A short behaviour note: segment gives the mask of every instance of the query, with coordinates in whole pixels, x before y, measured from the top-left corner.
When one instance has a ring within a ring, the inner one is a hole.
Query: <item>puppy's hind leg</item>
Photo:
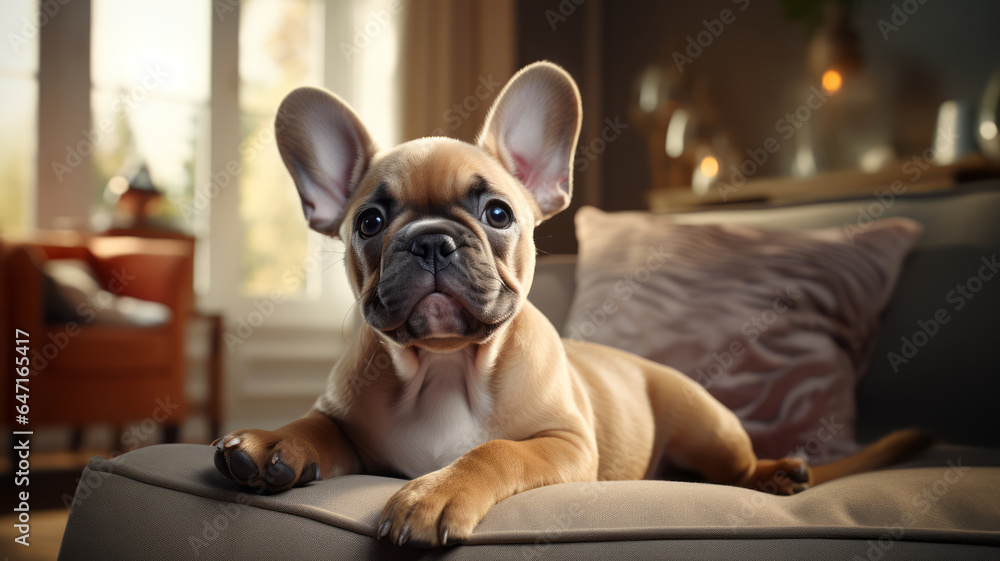
[[[665,462],[697,474],[703,482],[738,486],[781,495],[790,495],[808,488],[811,478],[810,469],[801,459],[787,458],[775,460],[761,460],[756,457],[749,437],[736,416],[713,397],[701,386],[681,373],[668,369],[649,372],[649,393],[656,423],[656,447]]]
[[[701,475],[702,482],[738,486],[778,495],[791,495],[805,490],[810,486],[811,472],[807,464],[801,459],[788,457],[779,459],[758,459],[754,453],[748,436],[738,424],[730,433],[725,429],[720,432],[717,439],[705,441],[705,446],[693,451],[687,450],[688,456],[677,459],[678,465],[688,464],[688,468]]]

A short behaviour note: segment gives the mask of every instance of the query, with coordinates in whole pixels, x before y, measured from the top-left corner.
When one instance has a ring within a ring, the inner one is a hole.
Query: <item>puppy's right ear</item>
[[[289,93],[279,107],[275,122],[275,133],[280,154],[293,179],[301,199],[304,214],[312,230],[333,236],[337,235],[347,201],[356,188],[371,159],[378,150],[369,133],[353,110],[342,100],[330,92],[316,88],[302,87]]]
[[[497,158],[513,176],[520,180],[536,201],[542,214],[538,218],[540,222],[563,210],[569,205],[572,194],[572,178],[574,155],[581,127],[582,110],[580,95],[575,82],[563,69],[549,62],[538,62],[521,69],[504,87],[490,111],[478,140],[479,145]]]

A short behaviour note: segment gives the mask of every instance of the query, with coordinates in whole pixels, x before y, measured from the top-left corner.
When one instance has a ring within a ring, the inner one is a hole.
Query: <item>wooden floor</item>
[[[16,516],[6,516],[0,517],[0,559],[12,561],[45,561],[56,560],[68,517],[67,509],[60,509],[45,510],[32,513],[30,534],[28,540],[30,545],[26,547],[16,544],[13,540],[21,534],[13,526],[16,522]]]

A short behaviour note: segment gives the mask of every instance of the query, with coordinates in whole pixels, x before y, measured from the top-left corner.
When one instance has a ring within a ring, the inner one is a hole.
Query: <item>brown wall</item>
[[[597,64],[601,87],[599,92],[588,91],[581,83],[582,96],[600,95],[603,113],[584,116],[592,123],[619,116],[627,124],[636,79],[646,66],[659,60],[672,65],[671,52],[684,50],[687,37],[704,30],[703,20],[718,18],[721,10],[732,9],[737,18],[683,71],[708,78],[710,98],[741,152],[758,146],[774,133],[775,122],[804,101],[808,80],[805,70],[806,32],[802,25],[786,20],[778,0],[713,0],[707,1],[597,0],[549,0],[519,0],[517,21],[519,65],[546,58],[562,65],[579,80]],[[932,133],[938,104],[947,99],[963,99],[975,106],[991,71],[1000,66],[1000,3],[993,0],[927,1],[885,40],[877,22],[891,19],[893,4],[902,5],[904,0],[855,2],[854,24],[861,38],[868,69],[886,94],[880,105],[891,117],[897,151],[910,154],[926,146]],[[599,155],[601,171],[597,197],[600,206],[609,210],[645,208],[644,194],[651,187],[648,151],[642,132],[633,123]],[[570,210],[539,229],[539,249],[554,253],[575,251]],[[757,176],[787,174],[793,150],[783,148]],[[599,7],[599,37],[588,33],[586,8]],[[583,54],[586,43],[597,40],[599,54],[593,62]],[[581,145],[591,139],[583,135]]]

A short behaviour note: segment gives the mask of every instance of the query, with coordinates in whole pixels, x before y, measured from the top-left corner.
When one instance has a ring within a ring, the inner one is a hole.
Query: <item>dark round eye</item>
[[[484,212],[482,220],[492,227],[499,229],[505,228],[511,223],[512,219],[511,212],[507,206],[501,203],[492,203]]]
[[[362,212],[358,217],[356,223],[356,231],[364,238],[369,238],[378,234],[384,228],[385,220],[380,210],[375,208],[371,208]]]

